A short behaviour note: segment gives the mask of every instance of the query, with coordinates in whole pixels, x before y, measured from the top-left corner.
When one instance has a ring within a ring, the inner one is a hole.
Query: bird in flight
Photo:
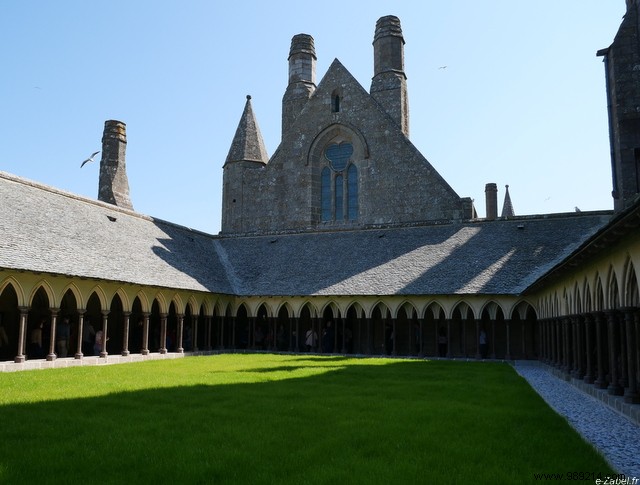
[[[94,161],[94,157],[101,151],[97,151],[93,153],[86,159],[81,163],[81,168],[87,163],[92,162]]]
[[[443,65],[445,66],[441,66],[437,69],[443,70],[441,69],[445,69],[449,66]]]

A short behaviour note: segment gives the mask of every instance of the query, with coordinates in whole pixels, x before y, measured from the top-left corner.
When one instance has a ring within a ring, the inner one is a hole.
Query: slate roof
[[[507,294],[520,294],[538,278],[561,261],[609,220],[610,212],[540,218],[521,218],[516,220],[475,222],[353,231],[219,239],[215,244],[233,264],[234,293],[240,295],[384,295]]]
[[[0,268],[21,269],[32,271],[117,281],[135,284],[201,291],[229,292],[230,288],[224,270],[220,267],[211,236],[97,201],[90,200],[34,183],[0,172]]]
[[[518,294],[559,263],[605,225],[611,216],[610,212],[576,213],[493,221],[340,231],[236,237],[213,236],[103,203],[76,196],[0,172],[0,268],[60,274],[154,286],[245,296],[447,294]]]

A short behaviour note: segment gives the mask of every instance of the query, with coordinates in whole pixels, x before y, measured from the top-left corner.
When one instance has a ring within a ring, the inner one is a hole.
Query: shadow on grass
[[[111,394],[99,397],[0,406],[0,483],[59,483],[74,481],[101,483],[187,483],[418,483],[446,478],[454,482],[499,483],[533,483],[533,473],[599,469],[610,471],[596,452],[576,435],[562,418],[553,413],[508,365],[452,365],[448,363],[397,362],[338,366],[333,371],[302,378],[227,385],[196,385]],[[271,372],[304,369],[304,365],[245,370]]]

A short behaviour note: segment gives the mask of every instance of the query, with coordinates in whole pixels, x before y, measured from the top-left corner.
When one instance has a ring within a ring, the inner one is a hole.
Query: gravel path
[[[514,366],[516,371],[529,382],[532,387],[555,411],[566,418],[572,427],[597,448],[617,471],[629,477],[640,477],[640,427],[599,400],[583,392],[568,382],[561,379],[549,372],[543,363],[531,361],[517,361]]]

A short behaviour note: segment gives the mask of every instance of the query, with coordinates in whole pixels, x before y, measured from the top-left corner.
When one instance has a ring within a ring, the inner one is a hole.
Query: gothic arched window
[[[353,145],[348,142],[329,144],[324,152],[328,165],[323,168],[321,172],[321,216],[323,222],[333,221],[358,220],[358,174],[356,166],[352,163]]]
[[[348,198],[347,202],[348,212],[348,220],[356,220],[358,216],[358,172],[356,167],[354,164],[350,164],[347,173],[347,190]]]
[[[323,222],[332,220],[332,203],[331,196],[332,192],[331,187],[331,173],[329,167],[324,167],[322,171],[321,178],[321,209],[322,213],[321,217]]]

